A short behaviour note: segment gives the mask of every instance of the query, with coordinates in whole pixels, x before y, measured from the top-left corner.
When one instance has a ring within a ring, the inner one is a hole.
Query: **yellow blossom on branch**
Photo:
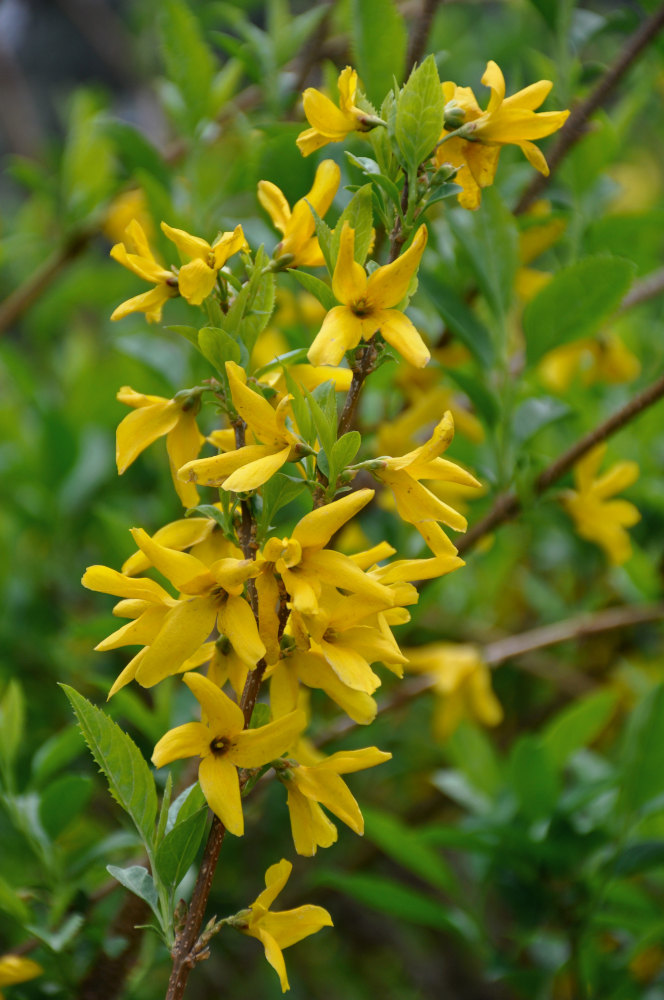
[[[26,957],[10,954],[0,956],[0,987],[25,982],[37,977],[43,973],[42,967],[34,961]],[[4,994],[0,993],[0,1000],[3,1000]]]
[[[408,661],[408,670],[432,675],[433,689],[437,697],[434,718],[434,731],[441,741],[448,739],[463,719],[470,719],[486,726],[494,726],[500,723],[503,717],[502,708],[492,689],[489,669],[482,657],[478,648],[471,645],[444,643],[435,643],[406,650]]]
[[[199,398],[185,395],[181,398],[168,399],[161,397],[139,393],[128,386],[123,386],[117,394],[118,400],[133,408],[134,412],[127,415],[118,426],[116,434],[116,460],[119,475],[124,473],[142,451],[160,437],[165,435],[170,467],[174,485],[180,499],[185,507],[195,506],[198,502],[198,493],[195,487],[178,479],[177,474],[180,467],[197,456],[204,440],[198,429],[196,418],[199,407]]]
[[[363,749],[338,752],[311,766],[305,766],[294,763],[276,773],[287,787],[287,800],[295,849],[299,855],[314,856],[318,846],[328,847],[337,840],[337,829],[321,809],[321,804],[359,835],[364,834],[364,820],[358,804],[340,775],[372,767],[391,759],[392,755],[373,747]]]
[[[200,757],[199,778],[201,788],[210,807],[230,832],[237,836],[243,835],[244,827],[239,778],[236,768],[254,768],[262,766],[277,758],[292,745],[306,725],[304,713],[296,711],[264,726],[245,730],[243,711],[209,679],[199,674],[187,673],[183,679],[200,703],[206,721],[186,723],[171,730],[160,739],[154,750],[152,761],[156,767],[161,767],[175,760],[190,757]]]
[[[519,146],[531,165],[545,176],[549,174],[548,166],[542,153],[532,140],[546,137],[561,128],[569,114],[569,110],[538,113],[534,110],[541,105],[548,95],[553,85],[551,81],[542,80],[506,98],[504,77],[496,62],[489,61],[481,82],[490,88],[491,96],[487,108],[483,111],[479,106],[471,88],[458,86],[452,82],[442,83],[447,115],[456,111],[462,132],[446,140],[452,129],[444,130],[435,157],[437,165],[448,163],[459,168],[455,180],[463,188],[457,199],[464,208],[478,209],[481,198],[481,189],[493,183],[502,146],[511,144]]]
[[[561,498],[565,508],[572,518],[581,537],[597,544],[604,549],[611,563],[618,566],[628,560],[631,554],[631,542],[626,529],[640,521],[640,513],[633,503],[622,499],[609,499],[615,494],[633,484],[638,477],[639,467],[635,461],[618,462],[601,476],[597,476],[607,445],[601,444],[591,450],[574,468],[576,490],[565,490]]]
[[[585,338],[559,347],[547,353],[539,364],[538,368],[540,376],[547,387],[561,393],[565,392],[577,376],[583,385],[590,385],[599,382],[614,384],[631,381],[639,375],[641,368],[640,360],[623,342],[616,334],[609,333],[593,338]]]
[[[323,266],[325,261],[314,232],[315,220],[312,210],[322,219],[331,205],[340,183],[340,169],[333,160],[324,160],[317,169],[313,186],[307,195],[299,200],[291,210],[281,190],[270,181],[260,181],[258,185],[258,197],[261,205],[269,215],[274,225],[282,234],[282,239],[273,252],[275,258],[290,256],[289,266],[296,267],[300,266],[315,267]]]
[[[159,322],[164,304],[169,298],[179,295],[178,278],[174,272],[163,267],[155,258],[143,229],[139,222],[134,219],[126,228],[123,240],[112,247],[110,254],[113,258],[139,277],[155,286],[151,291],[140,294],[122,303],[112,313],[111,320],[119,320],[134,312],[143,312],[149,322]]]
[[[301,153],[306,156],[329,143],[342,141],[352,131],[367,132],[383,122],[355,105],[358,78],[355,70],[348,66],[338,76],[339,106],[335,105],[329,98],[314,88],[308,88],[304,91],[303,98],[304,113],[311,127],[300,134],[297,139],[297,145]]]
[[[314,365],[338,365],[346,351],[356,347],[362,340],[369,341],[379,330],[383,337],[399,354],[416,367],[425,367],[430,357],[428,349],[412,322],[397,306],[405,298],[418,267],[427,242],[426,225],[420,225],[409,248],[392,263],[376,268],[368,277],[363,267],[354,260],[355,232],[346,221],[341,232],[339,251],[332,282],[332,290],[340,305],[331,309],[308,352],[308,359]]]
[[[212,292],[219,271],[233,254],[248,247],[241,225],[236,226],[233,231],[222,233],[212,245],[202,238],[191,235],[183,230],[174,228],[162,222],[161,227],[167,238],[175,244],[180,252],[191,259],[179,269],[178,279],[180,293],[190,304],[199,305]]]
[[[263,945],[266,959],[278,974],[283,993],[290,989],[282,950],[296,943],[326,926],[334,926],[329,914],[323,907],[312,905],[303,905],[291,910],[272,912],[270,907],[287,882],[292,870],[292,864],[283,858],[279,863],[271,866],[266,873],[265,880],[266,888],[248,908],[228,921],[241,932],[258,939]]]

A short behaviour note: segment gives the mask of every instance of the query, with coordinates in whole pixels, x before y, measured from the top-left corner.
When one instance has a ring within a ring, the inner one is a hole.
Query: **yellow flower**
[[[230,557],[243,559],[243,552],[225,537],[216,521],[212,518],[199,517],[180,518],[157,530],[152,537],[154,541],[167,548],[179,551],[190,549],[192,554],[208,564],[220,558]],[[122,573],[132,576],[145,571],[152,565],[145,554],[139,549],[126,560],[122,567]]]
[[[266,889],[262,892],[246,911],[242,911],[228,922],[242,932],[257,939],[263,944],[266,959],[278,974],[283,993],[290,989],[282,950],[325,927],[334,925],[329,914],[322,906],[304,905],[291,910],[272,912],[270,907],[287,882],[292,870],[292,864],[283,858],[279,863],[272,866],[267,870],[265,878]]]
[[[39,964],[30,959],[21,956],[10,954],[0,956],[0,986],[12,985],[30,980],[42,974],[43,970]],[[3,1000],[4,994],[0,993],[0,1000]]]
[[[566,490],[562,495],[563,505],[574,521],[578,532],[584,539],[594,542],[604,549],[612,564],[619,565],[628,560],[631,554],[631,543],[626,528],[635,525],[640,519],[640,513],[632,503],[623,499],[608,499],[615,494],[631,485],[638,477],[639,469],[635,461],[626,461],[617,463],[601,476],[596,478],[606,450],[606,444],[600,444],[591,450],[574,468],[576,490]]]
[[[134,219],[138,221],[147,237],[151,238],[154,234],[152,221],[144,192],[140,187],[119,193],[111,202],[108,208],[103,222],[102,231],[111,243],[122,242],[127,228]]]
[[[409,318],[396,307],[406,296],[427,242],[427,231],[425,225],[420,226],[409,248],[392,263],[377,268],[367,277],[365,269],[354,260],[355,232],[346,221],[342,231],[338,256],[332,282],[332,289],[337,300],[343,304],[330,310],[308,353],[308,360],[315,365],[338,365],[346,351],[356,347],[363,338],[367,342],[379,330],[386,341],[415,367],[424,367],[430,358],[429,352],[420,335]]]
[[[183,679],[200,703],[206,721],[185,723],[166,733],[156,745],[152,758],[154,765],[159,768],[177,759],[197,756],[201,758],[199,769],[199,782],[208,804],[230,833],[240,837],[244,832],[240,785],[237,768],[254,768],[262,766],[277,758],[292,745],[307,723],[303,712],[296,711],[264,726],[245,730],[243,711],[209,679],[194,673],[186,673]]]
[[[563,345],[547,353],[539,364],[539,373],[545,385],[554,391],[565,392],[577,375],[584,386],[603,381],[611,384],[631,381],[639,375],[641,367],[638,357],[630,351],[616,334],[604,334],[600,337],[584,339]]]
[[[246,374],[242,368],[232,361],[227,361],[226,368],[234,406],[253,434],[263,444],[253,444],[209,458],[188,462],[179,471],[179,477],[182,481],[211,486],[220,486],[225,490],[240,492],[253,490],[264,484],[287,462],[299,456],[300,443],[285,425],[290,406],[290,396],[284,397],[275,410],[261,394],[250,389],[246,384]]]
[[[220,235],[213,244],[192,235],[183,230],[174,228],[162,222],[161,227],[167,238],[173,242],[181,253],[192,259],[179,269],[178,277],[180,293],[190,304],[199,305],[213,291],[218,272],[233,254],[248,247],[241,225],[236,226],[232,232],[226,232]]]
[[[463,115],[463,133],[440,144],[435,157],[437,165],[448,163],[459,168],[455,181],[463,188],[457,199],[464,209],[478,209],[481,198],[481,189],[493,183],[502,146],[508,144],[518,145],[532,166],[546,176],[549,171],[544,156],[531,140],[547,136],[562,127],[570,111],[536,113],[535,109],[541,105],[548,95],[553,85],[550,81],[542,80],[505,99],[505,78],[496,63],[490,60],[481,81],[492,90],[487,110],[482,111],[471,88],[460,87],[449,81],[442,85],[448,113],[456,109]],[[444,130],[441,139],[449,134],[451,130]]]
[[[502,708],[492,689],[489,669],[477,648],[471,645],[443,643],[435,643],[406,651],[409,670],[431,675],[434,680],[433,690],[438,696],[434,719],[434,727],[437,737],[443,741],[449,737],[465,717],[487,726],[494,726],[500,723],[503,717]]]
[[[304,113],[311,127],[300,134],[296,141],[301,154],[306,156],[329,143],[342,141],[350,132],[356,131],[365,132],[383,123],[354,104],[358,80],[356,71],[347,65],[338,78],[339,100],[338,107],[327,97],[314,88],[307,88],[303,95]]]
[[[364,820],[358,804],[340,775],[372,767],[391,759],[391,753],[383,752],[374,747],[364,749],[338,752],[311,766],[303,766],[291,761],[286,769],[276,771],[277,775],[284,783],[287,789],[287,800],[294,843],[297,853],[304,856],[314,856],[318,846],[328,847],[337,840],[337,829],[321,809],[321,804],[359,835],[364,834]]]
[[[438,480],[476,488],[482,486],[470,473],[454,463],[439,456],[448,447],[454,436],[454,422],[451,414],[448,410],[435,428],[433,434],[425,444],[398,458],[382,458],[378,460],[379,466],[372,470],[374,475],[388,485],[393,492],[399,515],[403,520],[416,526],[425,521],[442,522],[455,530],[466,531],[467,519],[420,484],[421,479]]]
[[[143,279],[155,285],[152,290],[125,301],[115,309],[111,316],[111,320],[118,320],[134,312],[144,312],[149,323],[161,320],[163,304],[170,298],[179,295],[178,278],[172,270],[165,269],[154,257],[143,229],[135,218],[126,228],[123,241],[115,244],[109,253],[114,259]]]
[[[176,492],[185,507],[197,506],[199,500],[198,493],[195,487],[178,479],[177,472],[180,467],[197,456],[204,441],[196,422],[196,417],[199,407],[199,399],[191,396],[171,399],[139,393],[128,386],[123,386],[117,394],[118,400],[133,408],[134,412],[127,415],[118,426],[116,434],[116,460],[119,474],[124,473],[142,451],[160,437],[165,435],[171,473]]]
[[[326,549],[327,544],[335,533],[373,498],[374,490],[364,489],[346,495],[305,515],[295,527],[290,538],[272,538],[265,544],[262,557],[265,562],[273,564],[291,598],[291,607],[302,614],[315,614],[318,610],[323,584],[345,590],[386,607],[393,605],[393,599],[389,589],[374,581],[342,553]]]
[[[325,261],[315,234],[315,221],[312,208],[322,219],[330,207],[338,189],[340,178],[340,169],[333,160],[324,160],[317,169],[313,186],[307,195],[299,200],[294,206],[292,212],[281,190],[270,181],[260,181],[258,185],[258,199],[283,237],[274,252],[275,259],[289,254],[292,258],[288,265],[294,267],[302,266],[313,267],[323,266]]]

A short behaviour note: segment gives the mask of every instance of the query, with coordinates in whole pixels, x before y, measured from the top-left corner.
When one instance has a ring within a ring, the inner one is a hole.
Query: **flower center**
[[[365,297],[362,297],[354,302],[351,307],[352,312],[357,316],[364,317],[372,312],[372,308]]]
[[[228,749],[230,748],[231,742],[227,737],[215,737],[210,744],[210,750],[215,757],[220,757],[227,753]]]

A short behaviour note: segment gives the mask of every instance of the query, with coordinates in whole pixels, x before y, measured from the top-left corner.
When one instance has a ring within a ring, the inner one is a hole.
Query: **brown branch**
[[[664,292],[664,267],[653,272],[634,284],[630,290],[625,296],[620,304],[619,311],[621,313],[629,309],[652,299]]]
[[[624,406],[605,421],[581,438],[569,449],[545,469],[536,479],[533,488],[534,495],[539,496],[560,479],[590,450],[596,445],[607,439],[664,396],[664,375],[635,396]],[[522,504],[516,493],[505,493],[498,497],[490,511],[461,538],[457,546],[459,554],[463,554],[473,547],[480,539],[503,523],[514,518],[522,509]]]
[[[549,170],[548,176],[537,174],[523,193],[515,209],[515,214],[522,214],[539,197],[555,173],[562,160],[586,133],[588,121],[592,114],[606,103],[612,92],[642,52],[655,38],[664,25],[664,4],[661,4],[639,27],[628,39],[615,60],[588,96],[575,107],[560,132],[557,141],[547,155]]]
[[[406,80],[416,65],[420,63],[425,52],[435,13],[437,9],[445,0],[423,0],[420,12],[415,16],[414,29],[410,37],[409,42],[405,70]]]

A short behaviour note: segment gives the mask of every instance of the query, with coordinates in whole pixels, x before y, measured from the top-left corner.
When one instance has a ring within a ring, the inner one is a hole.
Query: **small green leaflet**
[[[414,174],[420,164],[430,156],[443,131],[444,121],[444,98],[435,60],[432,54],[418,67],[414,69],[399,96],[397,102],[395,122],[395,137],[404,162],[410,173]]]

